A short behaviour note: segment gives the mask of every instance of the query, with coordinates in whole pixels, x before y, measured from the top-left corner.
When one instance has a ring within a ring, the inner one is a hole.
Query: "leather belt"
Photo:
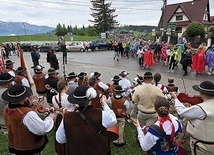
[[[148,114],[155,114],[157,112],[146,112],[139,110],[141,113]]]

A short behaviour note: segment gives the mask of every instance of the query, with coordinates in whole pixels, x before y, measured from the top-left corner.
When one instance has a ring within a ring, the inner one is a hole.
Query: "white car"
[[[66,46],[67,51],[71,52],[72,51],[76,51],[85,52],[85,46],[84,42],[72,42],[71,44],[67,45]]]

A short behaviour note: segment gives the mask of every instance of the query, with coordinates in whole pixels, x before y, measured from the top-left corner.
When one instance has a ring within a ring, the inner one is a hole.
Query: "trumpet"
[[[59,92],[53,88],[48,84],[45,84],[45,88],[48,90],[50,90],[50,92],[58,94]]]

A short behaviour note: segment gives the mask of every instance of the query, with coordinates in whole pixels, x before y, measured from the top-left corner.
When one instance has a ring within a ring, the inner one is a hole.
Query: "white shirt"
[[[111,110],[107,104],[103,107],[102,116],[102,125],[106,128],[107,128],[111,127],[117,123],[117,121],[115,113],[114,114],[113,110]],[[66,143],[67,141],[65,133],[64,123],[63,120],[62,121],[56,132],[56,140],[60,143]]]
[[[35,113],[37,112],[31,111],[27,113],[23,119],[23,123],[28,129],[30,131],[36,135],[44,135],[52,129],[54,125],[54,122],[52,118],[51,117],[47,117],[43,120]]]
[[[151,149],[156,143],[156,142],[159,138],[158,137],[154,135],[149,132],[148,131],[145,135],[144,133],[145,132],[143,132],[141,127],[137,127],[138,135],[138,137],[142,150],[147,151]],[[167,135],[171,135],[172,130],[171,126],[171,122],[167,121],[166,122],[165,121],[163,125],[164,131],[165,131]],[[174,124],[175,130],[176,132],[178,129],[179,125],[176,120],[177,120],[177,118],[170,114],[169,115],[171,119],[173,124]],[[158,120],[155,124],[159,126],[159,122]]]
[[[69,111],[74,111],[76,106],[73,104],[72,104],[67,100],[68,96],[66,93],[61,93],[61,104],[62,108],[68,109],[66,110]],[[58,101],[59,103],[59,94],[56,95],[54,96],[52,98],[52,102],[54,107],[59,108],[59,107],[55,99],[55,97],[56,96],[56,98]]]
[[[187,108],[177,99],[175,99],[175,106],[176,110],[180,116],[185,118],[192,119],[203,119],[206,117],[206,113],[198,106],[196,105],[190,106],[192,107]]]
[[[123,95],[121,96],[128,97],[130,95],[132,90],[130,89],[131,83],[127,78],[126,76],[125,78],[123,78],[119,81],[119,85],[125,90],[127,90],[121,94]]]
[[[156,87],[157,87],[163,91],[163,93],[167,93],[168,91],[168,90],[164,85],[162,90],[161,87],[162,89],[162,84],[158,83]],[[164,94],[168,97],[166,98],[170,100],[171,99],[171,95],[169,94]],[[156,85],[154,84],[153,84],[154,86]]]
[[[23,78],[21,81],[23,86],[30,87],[29,80],[28,82],[27,78]]]

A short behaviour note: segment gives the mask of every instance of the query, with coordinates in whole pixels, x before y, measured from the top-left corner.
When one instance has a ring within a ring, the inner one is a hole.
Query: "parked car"
[[[39,47],[39,51],[42,52],[47,52],[51,49],[55,49],[57,52],[60,51],[61,51],[60,45],[59,47],[57,43],[44,43],[40,46]]]
[[[85,43],[83,42],[72,42],[71,44],[67,45],[66,44],[66,49],[68,52],[73,51],[79,51],[84,52],[85,50]]]
[[[107,49],[108,50],[112,49],[112,44],[108,42],[109,41],[102,39],[98,39],[100,40],[93,40],[89,45],[88,49],[92,50],[92,51],[96,50],[95,51],[102,49]]]
[[[27,43],[23,43],[20,45],[22,50],[25,51],[29,51],[27,52],[31,51],[32,47],[34,46],[39,47],[39,45],[37,44]]]

